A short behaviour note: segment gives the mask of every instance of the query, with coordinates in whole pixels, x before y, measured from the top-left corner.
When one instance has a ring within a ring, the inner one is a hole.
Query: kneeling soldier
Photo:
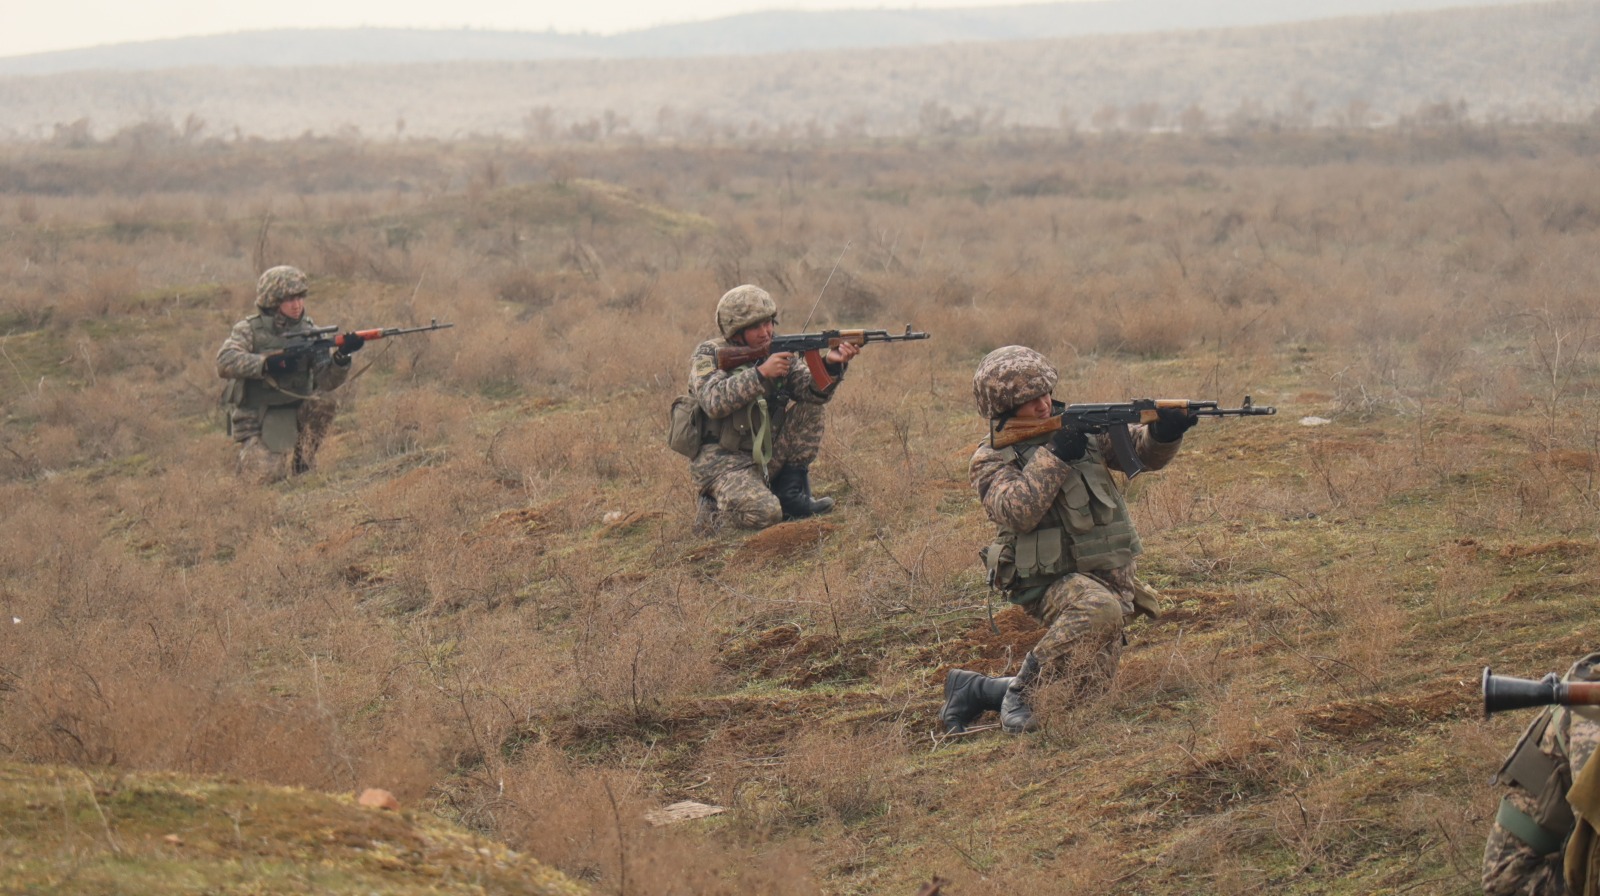
[[[1069,426],[998,449],[985,439],[971,458],[968,475],[988,516],[999,527],[995,542],[982,552],[993,585],[1048,629],[1011,679],[991,678],[962,670],[948,672],[941,720],[949,732],[960,732],[986,710],[999,710],[1003,729],[1013,734],[1036,729],[1030,700],[1043,679],[1065,679],[1077,696],[1105,687],[1114,675],[1124,641],[1124,630],[1148,592],[1134,580],[1135,558],[1143,551],[1123,496],[1110,474],[1119,468],[1107,434],[1085,432]],[[1041,420],[1061,413],[1062,405],[1051,397],[1059,379],[1057,371],[1040,353],[1022,346],[1006,346],[987,354],[974,373],[976,407],[994,432],[1008,420]],[[1177,454],[1184,434],[1198,419],[1183,409],[1162,409],[1157,423],[1130,427],[1134,451],[1147,469],[1160,469]]]
[[[812,496],[808,468],[818,455],[823,431],[823,406],[831,399],[849,361],[860,351],[859,346],[841,343],[823,356],[827,371],[836,380],[825,389],[817,389],[807,366],[788,353],[776,353],[728,372],[718,368],[717,351],[730,345],[761,347],[773,340],[778,311],[768,291],[746,284],[727,291],[717,303],[716,318],[722,336],[699,344],[690,361],[690,393],[704,417],[700,448],[691,461],[690,473],[700,501],[695,528],[704,535],[726,522],[742,528],[763,529],[786,519],[799,519],[832,510],[834,501]]]

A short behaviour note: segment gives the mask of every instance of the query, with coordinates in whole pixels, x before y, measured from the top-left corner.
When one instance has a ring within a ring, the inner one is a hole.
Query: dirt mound
[[[809,519],[782,523],[753,534],[735,553],[736,559],[776,559],[790,556],[814,547],[836,528],[833,524],[817,519]]]
[[[987,618],[977,624],[951,645],[945,655],[956,658],[934,671],[933,680],[941,686],[949,668],[961,668],[989,675],[1001,675],[1014,670],[1023,657],[1038,642],[1045,629],[1020,607],[1008,606],[994,614],[992,628]]]
[[[872,660],[866,655],[845,656],[836,637],[830,634],[807,634],[796,624],[784,624],[732,642],[719,655],[716,662],[725,668],[780,682],[790,687],[805,688],[823,681],[864,676],[870,671]]]
[[[1408,728],[1418,722],[1434,722],[1445,718],[1469,716],[1481,708],[1474,691],[1462,688],[1456,681],[1446,680],[1431,683],[1410,691],[1393,694],[1381,694],[1354,700],[1336,701],[1299,713],[1298,718],[1301,724],[1317,731],[1338,737],[1360,739],[1381,736],[1384,728]]]

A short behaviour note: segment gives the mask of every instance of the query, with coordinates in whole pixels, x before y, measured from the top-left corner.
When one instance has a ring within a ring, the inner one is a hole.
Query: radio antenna
[[[851,245],[851,241],[847,240],[828,275],[811,310],[801,328],[801,332],[808,330],[810,322],[816,311],[825,292],[845,253]]]

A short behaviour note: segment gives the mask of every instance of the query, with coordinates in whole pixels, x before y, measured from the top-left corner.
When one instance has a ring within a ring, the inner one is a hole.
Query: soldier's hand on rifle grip
[[[1056,457],[1065,462],[1071,463],[1081,459],[1085,456],[1087,449],[1087,435],[1078,429],[1068,426],[1064,426],[1055,432],[1051,439],[1050,450]]]
[[[1161,408],[1157,410],[1158,420],[1152,427],[1152,434],[1157,441],[1167,443],[1178,441],[1192,427],[1198,423],[1198,417],[1181,408]]]
[[[263,366],[264,375],[275,377],[285,376],[298,370],[300,365],[298,356],[289,352],[280,352],[265,356]]]
[[[361,349],[364,345],[365,339],[355,331],[348,331],[339,338],[338,352],[348,357]]]
[[[758,373],[765,378],[779,380],[787,377],[793,364],[793,355],[789,353],[776,353],[771,355],[757,367]]]

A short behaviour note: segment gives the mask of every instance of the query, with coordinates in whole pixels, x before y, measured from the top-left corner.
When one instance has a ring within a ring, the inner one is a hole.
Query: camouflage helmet
[[[1058,371],[1038,351],[1022,346],[1012,345],[999,348],[986,355],[978,366],[974,376],[973,388],[978,410],[981,415],[992,420],[1014,410],[1023,404],[1053,391],[1058,381]]]
[[[306,275],[298,268],[286,265],[281,265],[270,268],[261,274],[257,284],[256,306],[263,311],[275,311],[283,301],[307,295],[308,283]]]
[[[767,291],[756,286],[747,284],[735,287],[724,294],[718,302],[716,313],[719,330],[725,338],[731,338],[745,328],[777,318],[777,308],[773,299]]]

